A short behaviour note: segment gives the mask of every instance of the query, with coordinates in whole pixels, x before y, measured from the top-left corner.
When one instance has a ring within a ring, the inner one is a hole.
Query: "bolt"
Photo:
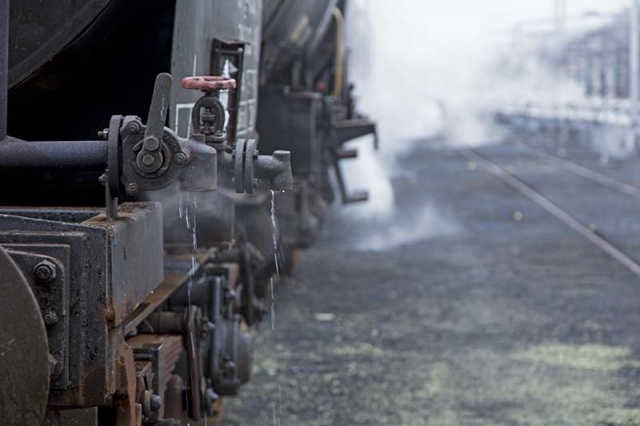
[[[138,123],[135,122],[131,122],[127,127],[128,131],[133,134],[135,134],[139,132],[140,131],[140,127]]]
[[[174,157],[174,161],[177,162],[175,163],[181,165],[186,163],[188,159],[188,155],[182,152],[178,152]]]
[[[104,129],[98,132],[98,138],[105,140],[107,140],[109,136],[109,129],[107,128]]]
[[[163,403],[163,399],[160,395],[152,394],[150,400],[150,407],[152,411],[156,411],[160,409],[161,408]]]
[[[149,137],[144,140],[143,146],[145,150],[154,151],[160,148],[160,142],[157,138],[153,137]]]
[[[58,322],[57,314],[52,310],[48,310],[43,316],[43,318],[46,325],[53,325]]]
[[[34,269],[34,274],[36,279],[40,282],[45,283],[53,281],[56,277],[56,265],[48,260],[44,260],[37,264]]]
[[[61,362],[60,362],[56,356],[49,352],[48,357],[48,364],[50,373],[50,377],[52,381],[58,378],[62,372],[63,367]]]
[[[145,390],[140,396],[140,403],[142,406],[143,413],[145,417],[150,417],[153,413],[161,408],[163,403],[163,399],[159,395],[153,394],[153,392],[149,390]]]
[[[146,166],[151,166],[154,162],[155,161],[153,155],[149,154],[144,154],[141,159],[142,163]]]
[[[139,186],[137,183],[133,182],[127,184],[126,189],[127,193],[132,194],[137,194],[139,191]]]

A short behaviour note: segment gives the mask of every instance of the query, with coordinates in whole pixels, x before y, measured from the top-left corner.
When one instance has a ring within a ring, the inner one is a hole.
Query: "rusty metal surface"
[[[204,91],[209,91],[228,90],[236,88],[236,80],[220,76],[195,76],[191,77],[182,78],[181,85],[183,89],[199,90]]]
[[[0,416],[3,425],[10,426],[36,425],[42,423],[47,403],[49,386],[48,347],[45,329],[38,304],[23,275],[4,249],[0,246],[0,321],[3,325],[0,329],[0,383]]]
[[[159,372],[161,377],[160,381],[163,388],[166,388],[168,382],[183,351],[183,344],[181,336],[171,335],[140,334],[127,340],[127,344],[134,348],[134,352],[139,348],[157,348],[161,353],[162,361],[160,364],[162,368]]]
[[[133,349],[124,343],[119,351],[116,367],[117,385],[117,389],[114,396],[114,404],[116,411],[115,426],[136,426],[141,424],[142,418],[142,407],[138,402],[136,373],[135,368]]]
[[[170,255],[165,258],[164,280],[156,289],[147,296],[129,316],[124,322],[125,326],[125,336],[136,330],[136,327],[142,323],[146,317],[166,301],[170,296],[178,294],[180,290],[186,290],[185,284],[188,282],[193,265],[191,255],[181,254],[176,255]],[[199,251],[195,256],[196,270],[210,258],[217,251],[214,249]]]
[[[119,219],[115,221],[107,221],[105,215],[99,215],[83,223],[87,226],[104,229],[108,237],[107,254],[109,259],[110,291],[114,325],[121,324],[163,281],[163,232],[161,206],[156,203],[126,203],[119,206]]]
[[[38,260],[37,256],[52,256],[61,261],[57,277],[64,280],[66,296],[61,300],[53,296],[60,293],[43,293],[42,301],[58,318],[49,325],[50,342],[60,343],[70,350],[56,352],[63,369],[64,379],[68,377],[69,386],[62,382],[51,392],[49,403],[52,407],[104,405],[108,394],[115,390],[115,378],[112,374],[119,344],[122,340],[122,328],[111,328],[115,324],[120,323],[161,283],[163,273],[162,226],[159,206],[152,203],[123,204],[120,208],[121,219],[114,221],[105,220],[104,214],[91,216],[91,211],[81,211],[75,215],[63,209],[27,209],[22,216],[20,209],[6,209],[6,214],[0,214],[0,242],[32,256],[22,255],[22,266],[32,265],[29,259]]]

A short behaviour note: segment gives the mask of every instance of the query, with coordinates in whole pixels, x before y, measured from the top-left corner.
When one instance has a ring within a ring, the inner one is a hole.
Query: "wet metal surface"
[[[332,216],[318,245],[304,256],[294,280],[276,289],[276,330],[262,330],[258,338],[253,379],[236,401],[228,401],[226,425],[389,425],[638,425],[640,416],[640,278],[570,228],[454,150],[425,144],[399,159],[404,167],[393,179],[397,212],[394,222],[407,222],[430,206],[428,233],[385,248],[362,245],[367,236],[391,227],[388,222],[364,223],[346,215]],[[480,148],[479,152],[585,223],[636,261],[640,260],[640,201],[527,156],[512,146],[497,145]],[[598,168],[598,161],[584,160],[581,164],[631,185],[640,182],[640,161],[635,159]]]

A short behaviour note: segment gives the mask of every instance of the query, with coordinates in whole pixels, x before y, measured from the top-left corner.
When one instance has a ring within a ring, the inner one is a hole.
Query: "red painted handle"
[[[195,76],[182,79],[182,88],[189,89],[207,91],[212,91],[234,89],[236,88],[236,82],[234,79],[218,76]]]

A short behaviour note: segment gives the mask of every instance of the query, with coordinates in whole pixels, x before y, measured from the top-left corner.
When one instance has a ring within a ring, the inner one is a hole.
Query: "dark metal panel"
[[[262,0],[247,0],[240,2],[221,0],[177,0],[174,29],[172,71],[174,78],[172,98],[174,100],[170,118],[170,125],[183,137],[187,136],[189,126],[185,122],[190,116],[190,110],[201,93],[194,91],[181,90],[179,82],[185,77],[196,75],[210,75],[217,70],[211,70],[213,39],[235,40],[245,42],[242,76],[230,76],[241,80],[242,88],[239,105],[237,138],[246,138],[252,136],[257,109],[257,84],[261,37],[260,25],[262,14]]]
[[[161,209],[158,203],[132,203],[120,205],[119,220],[106,222],[104,214],[76,223],[86,212],[74,218],[74,222],[68,223],[57,220],[44,220],[20,216],[20,212],[11,208],[13,215],[0,215],[0,244],[19,245],[20,251],[71,259],[68,267],[64,267],[70,290],[65,291],[68,305],[68,374],[71,386],[61,389],[52,389],[49,399],[49,406],[80,406],[103,405],[107,402],[105,398],[115,391],[116,385],[114,372],[117,349],[123,338],[122,329],[115,326],[137,307],[163,280],[163,257]],[[25,215],[37,216],[37,209],[30,209]],[[39,215],[51,219],[55,214],[50,212]],[[61,217],[69,218],[69,213],[63,211]],[[62,303],[59,312],[67,311]],[[58,249],[63,246],[69,247],[62,252]]]
[[[294,95],[275,91],[264,91],[261,97],[260,113],[258,117],[258,127],[261,137],[261,148],[267,151],[278,149],[285,149],[291,151],[292,172],[295,176],[306,177],[310,175],[318,175],[322,169],[321,137],[318,118],[322,110],[322,98],[319,94],[311,93],[298,93]]]
[[[0,412],[3,426],[33,425],[42,424],[47,401],[49,383],[48,350],[45,329],[36,300],[23,275],[4,249],[0,246],[0,317],[0,321],[3,325],[0,330]]]
[[[320,40],[326,32],[331,21],[331,11],[336,4],[335,0],[307,0],[303,1],[287,0],[275,11],[263,30],[264,54],[262,60],[261,74],[260,78],[261,84],[272,82],[282,73],[288,78],[288,68],[296,58],[305,60],[305,53],[310,47],[316,49]]]
[[[10,69],[9,76],[10,86],[14,86],[52,58],[87,28],[100,13],[110,4],[112,0],[59,0],[44,3],[40,0],[15,0],[11,2],[10,21]]]
[[[9,19],[9,0],[0,0],[0,142],[7,136],[7,115],[8,83],[8,63],[9,35],[8,31]]]
[[[90,407],[92,408],[78,409],[71,409],[48,412],[43,426],[98,426],[98,407]]]
[[[51,384],[51,389],[65,389],[69,384],[69,308],[69,284],[68,272],[71,266],[70,255],[70,247],[65,244],[31,244],[27,245],[19,244],[4,244],[10,255],[23,272],[33,291],[46,324],[50,357],[52,363]]]
[[[107,264],[107,256],[104,249],[106,236],[106,230],[54,221],[32,219],[16,216],[0,215],[0,244],[16,244],[41,246],[45,244],[65,244],[70,247],[72,263],[69,273],[70,286],[69,297],[70,301],[69,310],[70,324],[68,345],[72,349],[69,354],[69,376],[72,386],[64,390],[52,391],[49,398],[49,406],[73,406],[102,405],[105,401],[105,389],[108,390],[107,371],[107,353],[108,329],[106,321],[107,315],[105,304],[107,297],[104,271]]]
[[[263,28],[268,27],[273,17],[277,15],[279,9],[285,4],[286,0],[264,0],[263,7],[262,26]]]

